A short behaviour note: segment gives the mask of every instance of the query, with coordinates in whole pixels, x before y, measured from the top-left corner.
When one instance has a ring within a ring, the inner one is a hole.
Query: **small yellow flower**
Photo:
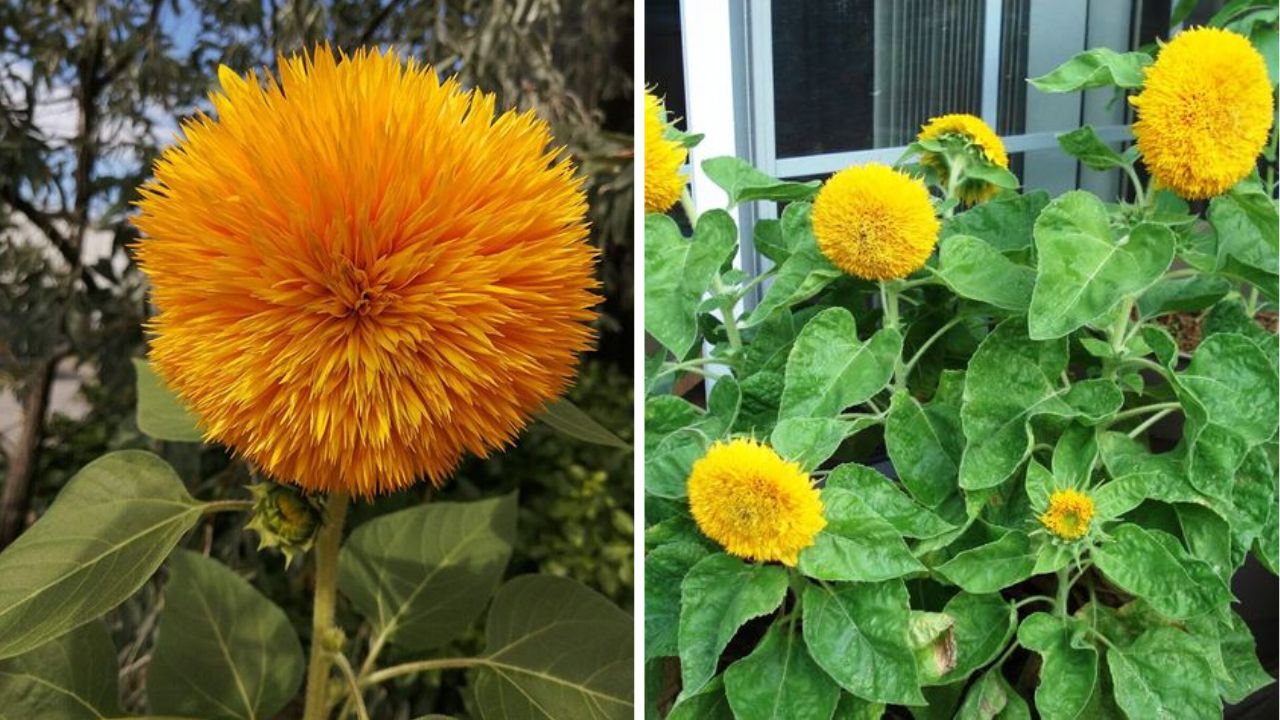
[[[980,118],[967,114],[949,114],[933,118],[923,126],[916,140],[938,140],[948,136],[959,136],[965,139],[981,159],[1004,169],[1008,169],[1008,158],[1002,142],[997,134]],[[956,191],[956,195],[965,205],[970,206],[988,200],[998,192],[999,188],[985,181],[973,178],[965,178]],[[921,156],[921,163],[935,170],[940,176],[945,190],[949,171],[946,159],[934,152],[924,152]]]
[[[1077,540],[1088,533],[1091,521],[1095,513],[1094,503],[1089,496],[1074,489],[1055,490],[1050,497],[1048,510],[1039,517],[1039,521],[1054,535],[1064,540],[1071,541]]]
[[[1143,92],[1129,100],[1138,111],[1133,129],[1142,157],[1153,178],[1185,199],[1206,199],[1221,194],[1249,174],[1267,140],[1273,120],[1272,90],[1264,59],[1244,36],[1217,28],[1200,28],[1182,32],[1161,50],[1155,63],[1146,69]]]
[[[936,246],[939,227],[927,190],[922,182],[882,164],[871,163],[842,170],[827,181],[815,200],[812,211],[812,224],[819,248],[826,257],[847,273],[867,280],[887,280],[905,277],[924,265]]]
[[[658,98],[646,90],[644,94],[645,108],[645,213],[664,213],[678,202],[685,187],[685,178],[680,171],[687,158],[687,149],[679,142],[667,137],[667,123],[666,110]]]
[[[725,548],[728,553],[750,560],[777,561],[793,567],[801,550],[812,545],[816,534],[826,525],[819,493],[813,486],[808,475],[795,463],[786,461],[768,446],[745,438],[713,444],[704,457],[694,463],[688,482],[688,493],[692,514],[702,532]]]

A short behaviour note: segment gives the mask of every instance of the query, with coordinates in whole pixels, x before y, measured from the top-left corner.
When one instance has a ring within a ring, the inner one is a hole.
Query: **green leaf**
[[[1064,152],[1078,159],[1092,169],[1102,171],[1131,165],[1131,161],[1127,159],[1100,138],[1092,127],[1087,124],[1081,127],[1057,136],[1058,143]]]
[[[708,159],[702,162],[702,169],[710,179],[725,191],[729,198],[731,206],[742,202],[764,200],[779,202],[806,201],[814,198],[821,186],[818,181],[800,182],[783,181],[766,175],[739,158],[728,156]]]
[[[681,583],[692,567],[710,553],[704,546],[690,542],[675,542],[662,545],[647,553],[644,564],[645,580],[644,614],[645,632],[645,660],[661,657],[678,655],[678,625],[681,601],[680,593]]]
[[[801,572],[810,577],[822,580],[872,582],[895,578],[926,569],[911,553],[897,530],[864,503],[856,493],[837,487],[826,487],[821,492],[827,526],[816,536],[814,545],[800,551],[798,567]]]
[[[720,210],[714,210],[700,216],[692,241],[684,238],[675,222],[666,215],[648,214],[645,219],[645,330],[679,359],[684,358],[697,339],[698,331],[696,312],[702,298],[722,264],[733,254],[737,246],[736,227],[728,214]]]
[[[1022,531],[1010,530],[995,541],[961,552],[938,568],[938,572],[967,592],[978,594],[995,592],[1024,580],[1030,576],[1035,566],[1035,555],[1029,537]]]
[[[15,657],[0,661],[0,718],[56,718],[60,720],[96,720],[123,715],[118,702],[116,651],[104,622],[90,622],[49,642]]]
[[[540,420],[557,430],[573,438],[594,444],[625,449],[630,449],[630,445],[602,426],[566,398],[560,398],[547,405],[538,416]]]
[[[1185,618],[1209,612],[1231,601],[1230,592],[1208,565],[1187,555],[1173,538],[1171,544],[1160,540],[1163,531],[1146,529],[1127,522],[1111,529],[1109,541],[1093,549],[1095,566],[1111,581],[1124,590],[1147,601],[1157,611],[1170,618]]]
[[[1202,310],[1211,306],[1222,298],[1232,287],[1229,281],[1222,277],[1203,275],[1193,277],[1162,279],[1155,284],[1139,297],[1137,305],[1140,315],[1145,319],[1176,312],[1192,312]]]
[[[1235,612],[1230,612],[1230,623],[1219,629],[1220,654],[1223,665],[1223,671],[1217,674],[1219,689],[1224,699],[1230,703],[1239,703],[1256,691],[1276,681],[1263,667],[1258,660],[1252,631]]]
[[[995,198],[956,215],[944,222],[940,234],[940,241],[955,235],[969,235],[979,239],[1001,252],[1021,251],[1032,245],[1032,230],[1036,219],[1049,200],[1048,194],[1042,190],[1022,195],[1011,194]]]
[[[1012,603],[997,594],[973,594],[961,592],[951,597],[942,612],[954,619],[953,636],[955,647],[955,659],[953,668],[939,680],[937,684],[946,684],[964,679],[974,671],[992,661],[1007,645],[1015,630],[1017,615]]]
[[[792,252],[780,265],[761,302],[752,312],[746,324],[750,326],[758,325],[779,309],[786,308],[811,298],[833,281],[844,276],[843,272],[829,261],[818,247],[812,229],[810,203],[797,203],[789,204],[782,217],[782,231]]]
[[[1124,237],[1116,238],[1110,226],[1106,206],[1097,198],[1086,191],[1071,191],[1049,203],[1036,222],[1034,234],[1039,259],[1035,286],[1029,309],[1029,336],[1041,340],[1061,337],[1106,315],[1125,298],[1141,293],[1157,281],[1172,262],[1175,242],[1172,232],[1166,227],[1149,223],[1136,226]]]
[[[736,433],[746,434],[755,437],[762,437],[770,434],[777,421],[777,411],[784,385],[784,378],[780,372],[766,371],[745,378],[740,384],[742,399],[739,414],[732,430]]]
[[[1175,376],[1177,386],[1194,397],[1203,408],[1208,422],[1229,429],[1252,444],[1263,442],[1276,434],[1277,420],[1275,409],[1280,400],[1276,369],[1264,353],[1249,338],[1231,333],[1221,333],[1210,336],[1200,343],[1187,368]]]
[[[1095,378],[1075,382],[1063,397],[1064,402],[1073,409],[1078,422],[1090,426],[1110,420],[1123,404],[1123,393],[1113,381],[1100,378]]]
[[[1000,672],[1001,668],[997,667],[983,674],[968,692],[956,716],[956,720],[1030,720],[1030,711],[1026,703],[1009,684]]]
[[[1019,644],[1039,654],[1043,660],[1035,696],[1035,708],[1045,720],[1071,720],[1091,717],[1087,712],[1088,704],[1098,682],[1098,653],[1093,647],[1073,641],[1074,637],[1084,631],[1078,620],[1054,617],[1044,613],[1035,613],[1024,619],[1017,632]]]
[[[716,676],[701,689],[689,697],[679,700],[672,708],[665,720],[735,720],[725,692],[723,676]]]
[[[1037,343],[1028,341],[1021,324],[1015,319],[1003,323],[984,340],[970,361],[966,376],[961,414],[966,443],[960,465],[959,484],[963,489],[976,490],[997,487],[1012,475],[1031,449],[1033,439],[1027,424],[1034,416],[1045,414],[1070,416],[1074,410],[1061,399],[1068,389],[1055,387],[1050,378],[1058,375],[1065,359],[1065,342]]]
[[[1179,504],[1174,506],[1184,540],[1192,556],[1208,564],[1213,571],[1220,577],[1225,585],[1229,586],[1232,573],[1236,568],[1231,559],[1231,530],[1228,522],[1212,510],[1198,505]]]
[[[807,585],[802,595],[803,634],[812,658],[843,688],[857,697],[874,702],[907,705],[922,705],[926,702],[920,691],[915,658],[909,647],[908,627],[910,620],[909,597],[901,579],[877,583],[859,583],[834,586]]]
[[[723,553],[705,557],[689,571],[681,585],[681,609],[678,638],[683,688],[680,697],[686,698],[701,689],[713,676],[719,656],[740,626],[752,618],[771,612],[781,604],[786,593],[788,581],[785,569],[780,566],[748,564]]]
[[[147,678],[148,696],[153,712],[216,719],[270,719],[290,701],[300,688],[305,666],[301,643],[284,612],[229,568],[214,560],[180,549],[169,558],[169,579],[164,592],[164,604]]]
[[[1144,52],[1119,53],[1107,48],[1094,48],[1076,55],[1047,74],[1028,81],[1041,92],[1058,93],[1110,86],[1133,89],[1142,87],[1144,76],[1143,69],[1152,63],[1152,58]]]
[[[832,720],[881,720],[885,711],[884,703],[874,703],[864,700],[846,692],[842,692],[834,715]]]
[[[829,720],[835,711],[841,695],[840,687],[814,662],[800,635],[774,624],[751,654],[731,665],[724,673],[725,690],[736,720],[776,720],[783,717],[798,720]]]
[[[859,423],[833,418],[800,418],[792,417],[778,422],[771,435],[770,444],[782,457],[798,463],[807,472],[814,470],[834,454],[844,439],[862,427],[872,424],[868,419],[861,419]]]
[[[633,716],[633,618],[599,594],[571,580],[544,575],[523,575],[507,581],[496,593],[485,627],[485,651],[473,687],[480,716],[516,720],[576,720],[584,717],[605,720],[630,720]]]
[[[891,400],[885,426],[885,442],[888,454],[904,485],[915,498],[928,507],[935,508],[955,492],[959,468],[964,449],[964,436],[961,428],[960,399],[946,395],[940,391],[930,403],[922,404],[906,392],[895,393]]]
[[[958,295],[1018,313],[1026,313],[1035,283],[1035,272],[1030,268],[1012,262],[996,249],[981,239],[967,235],[951,235],[940,242],[938,269],[931,271]]]
[[[853,315],[845,308],[835,307],[820,312],[806,325],[797,338],[789,356],[779,414],[780,419],[795,417],[834,417],[846,408],[866,400],[883,389],[891,377],[895,361],[901,353],[902,336],[892,328],[880,329],[865,343],[858,339]]]
[[[339,557],[338,588],[390,643],[410,650],[421,651],[442,646],[465,631],[474,622],[497,587],[509,560],[515,535],[517,506],[515,493],[497,498],[466,503],[432,502],[379,517],[357,527],[344,544]]]
[[[1170,627],[1152,627],[1128,647],[1108,649],[1106,657],[1113,683],[1116,702],[1129,717],[1221,717],[1222,709],[1216,687],[1205,680],[1212,676],[1212,669],[1200,652],[1190,635]]]
[[[956,652],[953,631],[954,619],[947,614],[912,610],[908,628],[909,643],[917,662],[917,671],[919,682],[923,685],[936,685],[941,677],[947,674],[954,666]]]
[[[686,428],[673,433],[662,441],[645,459],[645,490],[649,495],[674,499],[686,497],[687,492],[687,480],[693,464],[706,453],[710,441],[704,434],[693,428]]]
[[[1280,224],[1275,201],[1257,187],[1243,184],[1210,201],[1208,218],[1218,237],[1218,267],[1226,267],[1230,258],[1262,273],[1267,282],[1258,283],[1260,290],[1267,290],[1270,297],[1275,297],[1275,278],[1280,269],[1280,242],[1275,229]]]
[[[1101,485],[1093,494],[1097,514],[1103,518],[1118,518],[1151,497],[1169,502],[1193,503],[1212,508],[1211,499],[1198,491],[1190,483],[1180,460],[1170,454],[1152,455],[1139,443],[1121,433],[1105,432],[1099,435],[1098,442],[1103,462],[1112,480]]]
[[[1245,336],[1256,344],[1264,352],[1274,365],[1280,364],[1280,346],[1276,345],[1276,334],[1263,329],[1253,317],[1249,315],[1243,302],[1239,299],[1218,301],[1203,318],[1201,326],[1203,338],[1220,333],[1234,333]]]
[[[872,468],[848,462],[835,468],[826,480],[826,487],[850,491],[870,509],[890,524],[901,536],[915,538],[932,538],[952,530],[954,526],[915,502],[890,480]]]
[[[202,442],[203,434],[199,428],[196,418],[182,402],[152,370],[148,361],[140,358],[132,358],[136,374],[137,407],[136,418],[139,429],[147,435],[160,440],[180,442]]]
[[[702,409],[678,396],[672,395],[660,395],[645,399],[644,431],[646,451],[651,452],[666,438],[673,433],[699,422],[706,415]]]
[[[0,555],[0,659],[22,654],[106,613],[134,593],[157,569],[182,536],[198,521],[204,506],[191,498],[173,469],[158,457],[146,451],[128,450],[106,454],[77,472],[44,515]]]

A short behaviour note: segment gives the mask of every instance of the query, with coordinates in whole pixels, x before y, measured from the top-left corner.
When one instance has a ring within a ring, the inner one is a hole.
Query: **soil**
[[[1174,338],[1181,352],[1186,353],[1192,353],[1198,346],[1202,338],[1202,322],[1204,313],[1186,312],[1180,312],[1156,317],[1155,322],[1164,326]],[[1278,319],[1277,313],[1273,311],[1261,311],[1256,314],[1255,319],[1259,326],[1271,333],[1277,333]]]

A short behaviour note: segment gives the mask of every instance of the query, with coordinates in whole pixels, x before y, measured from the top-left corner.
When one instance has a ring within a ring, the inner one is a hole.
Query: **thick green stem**
[[[883,324],[885,328],[899,329],[899,289],[895,281],[881,281],[880,286],[883,314]],[[895,392],[906,389],[906,379],[907,369],[904,365],[900,351],[894,362],[894,369],[892,379],[892,386]]]
[[[730,296],[721,303],[722,318],[728,340],[731,348],[736,351],[742,349],[742,342],[738,328],[735,313],[737,301]],[[725,287],[717,274],[713,279],[713,291],[718,295],[724,295]]]
[[[1068,568],[1063,568],[1057,571],[1057,595],[1055,603],[1055,614],[1064,618],[1068,616],[1068,608],[1070,584],[1068,577]]]
[[[326,519],[315,540],[315,584],[312,623],[312,639],[305,693],[305,707],[303,720],[325,720],[328,713],[327,695],[333,654],[327,646],[335,632],[334,622],[338,552],[349,498],[343,493],[333,493],[326,506]]]
[[[693,202],[691,195],[687,187],[681,194],[680,202],[681,206],[686,215],[691,226],[696,225],[698,214]]]

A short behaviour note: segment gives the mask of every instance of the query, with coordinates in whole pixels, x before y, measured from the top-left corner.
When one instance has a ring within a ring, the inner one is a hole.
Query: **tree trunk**
[[[0,550],[8,546],[25,528],[25,521],[30,501],[30,488],[38,462],[39,449],[43,437],[45,420],[56,363],[55,357],[40,361],[32,370],[31,382],[23,399],[23,419],[17,448],[11,457],[6,478],[0,500]]]

